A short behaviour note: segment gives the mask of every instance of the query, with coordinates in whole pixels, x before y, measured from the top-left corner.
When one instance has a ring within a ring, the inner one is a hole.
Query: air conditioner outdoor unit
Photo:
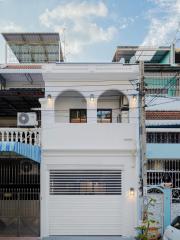
[[[37,124],[37,117],[35,112],[19,112],[21,113],[17,113],[17,125],[20,126],[36,126]]]
[[[122,95],[120,98],[120,107],[123,107],[128,106],[128,101],[127,97]]]

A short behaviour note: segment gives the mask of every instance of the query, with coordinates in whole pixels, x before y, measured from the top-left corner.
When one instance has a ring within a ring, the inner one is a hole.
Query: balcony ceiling
[[[30,112],[32,108],[40,108],[39,98],[43,98],[44,96],[44,89],[11,89],[7,90],[1,90],[0,93],[0,116],[16,116],[17,114],[17,112]]]

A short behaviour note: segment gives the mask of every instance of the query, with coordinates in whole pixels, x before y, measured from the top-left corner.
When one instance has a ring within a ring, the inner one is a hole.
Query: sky
[[[64,50],[65,45],[65,56],[67,62],[111,62],[117,46],[128,45],[140,45],[151,46],[170,45],[175,38],[178,45],[179,34],[178,30],[180,26],[180,0],[0,0],[0,32],[59,32]],[[0,63],[4,62],[5,45],[2,36],[0,36]]]

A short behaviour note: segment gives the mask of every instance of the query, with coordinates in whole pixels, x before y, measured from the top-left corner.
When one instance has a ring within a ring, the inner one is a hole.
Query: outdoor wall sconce
[[[137,95],[133,94],[131,100],[131,107],[134,108],[136,107],[137,101]]]
[[[94,94],[91,94],[90,97],[90,102],[94,102]]]
[[[134,188],[130,188],[129,193],[129,194],[131,197],[135,195],[135,189]]]
[[[51,100],[51,94],[48,94],[47,97],[48,100]]]

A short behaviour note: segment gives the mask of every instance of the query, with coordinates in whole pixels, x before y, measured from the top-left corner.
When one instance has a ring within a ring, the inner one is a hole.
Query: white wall
[[[116,150],[136,152],[136,124],[120,124],[116,123],[112,124],[106,123],[108,124],[88,124],[84,123],[80,124],[73,123],[75,124],[58,123],[60,124],[55,124],[46,128],[44,128],[42,133],[43,135],[42,142],[42,146],[44,150],[60,150],[58,149],[65,150],[69,149],[76,150],[85,150],[89,149],[94,150],[112,150],[116,151]]]

